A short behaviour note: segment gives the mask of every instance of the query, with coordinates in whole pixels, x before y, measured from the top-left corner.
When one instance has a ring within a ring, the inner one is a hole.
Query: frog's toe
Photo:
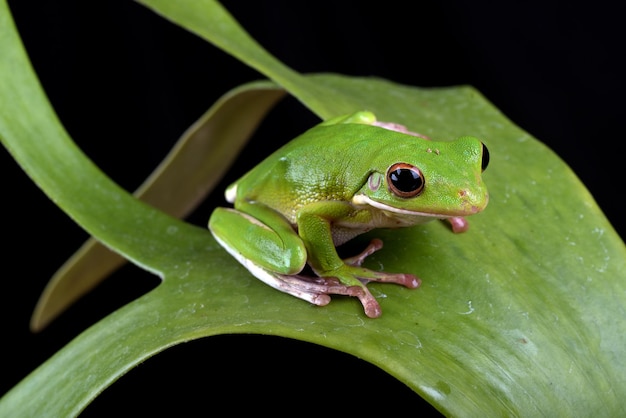
[[[279,288],[282,292],[289,294],[318,306],[324,306],[329,304],[331,300],[330,296],[317,286],[311,286],[305,282],[301,282],[292,280],[281,280],[281,284]]]
[[[365,315],[371,318],[377,318],[381,316],[382,310],[378,302],[366,286],[367,282],[373,281],[399,284],[409,288],[417,288],[420,284],[420,280],[412,274],[404,274],[377,272],[360,267],[346,266],[354,275],[344,276],[342,280],[334,276],[322,277],[316,277],[304,275],[274,275],[272,284],[275,288],[316,305],[321,306],[329,304],[331,300],[331,295],[342,295],[358,298],[363,307]]]
[[[377,318],[381,316],[382,312],[382,310],[380,306],[376,300],[375,299],[371,301],[370,301],[366,304],[362,302],[365,314],[370,318]]]
[[[383,243],[380,239],[376,239],[371,240],[367,247],[360,253],[352,257],[344,259],[344,263],[351,266],[360,267],[367,257],[379,250],[383,248]]]
[[[371,318],[377,318],[381,316],[382,310],[378,302],[374,297],[365,286],[362,293],[356,297],[358,297],[363,307],[365,315]]]
[[[320,294],[313,293],[311,296],[310,302],[315,305],[320,306],[324,306],[329,304],[331,300],[330,296],[326,294]]]
[[[373,272],[374,274],[370,277],[368,277],[364,280],[385,283],[392,283],[402,285],[406,287],[411,289],[419,287],[421,284],[421,280],[413,274],[398,273]]]
[[[453,218],[449,218],[445,219],[450,225],[454,233],[461,233],[466,231],[469,227],[468,221],[465,218],[461,217],[451,217]]]
[[[412,274],[394,273],[378,272],[360,267],[366,258],[383,247],[383,242],[379,239],[373,239],[363,251],[355,256],[343,260],[346,265],[354,268],[352,271],[354,276],[359,278],[364,284],[373,281],[387,283],[393,283],[402,285],[408,288],[416,288],[420,286],[421,282],[419,278]]]
[[[366,316],[372,318],[376,318],[380,316],[382,312],[380,305],[364,284],[350,285],[344,285],[336,277],[312,277],[300,275],[291,275],[287,276],[282,276],[281,279],[285,285],[282,289],[284,291],[319,306],[327,305],[331,300],[330,295],[340,295],[354,297],[358,298],[363,306]]]

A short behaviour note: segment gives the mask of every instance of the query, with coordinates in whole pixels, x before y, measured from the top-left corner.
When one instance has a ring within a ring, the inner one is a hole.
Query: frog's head
[[[358,206],[368,206],[402,223],[420,223],[430,219],[466,216],[480,212],[487,206],[488,194],[482,179],[482,173],[488,165],[489,155],[487,148],[481,141],[473,137],[463,137],[451,142],[442,142],[428,141],[405,135],[398,134],[398,140],[392,148],[381,150],[374,158],[369,176],[361,188],[353,197],[352,203]]]

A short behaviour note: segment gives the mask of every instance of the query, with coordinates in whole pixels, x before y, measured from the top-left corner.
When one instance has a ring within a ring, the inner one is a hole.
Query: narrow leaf
[[[225,95],[185,132],[165,159],[134,194],[139,199],[175,217],[181,218],[190,213],[212,190],[228,168],[264,115],[286,93],[271,82],[256,82],[237,88]],[[92,289],[126,261],[123,257],[109,250],[91,237],[54,275],[39,300],[31,321],[31,329],[39,331],[75,301]]]

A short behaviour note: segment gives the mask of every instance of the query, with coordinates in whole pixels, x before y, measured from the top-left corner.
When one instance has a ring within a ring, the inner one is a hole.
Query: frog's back
[[[268,157],[235,183],[237,187],[237,199],[260,202],[274,208],[293,220],[297,209],[307,204],[318,201],[337,200],[349,201],[365,182],[370,172],[368,160],[379,151],[381,145],[371,135],[371,127],[365,126],[334,126],[316,126],[285,145]]]

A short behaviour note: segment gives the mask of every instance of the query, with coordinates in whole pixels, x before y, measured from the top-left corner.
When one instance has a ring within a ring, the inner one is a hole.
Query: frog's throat
[[[352,199],[352,204],[356,206],[369,206],[384,211],[404,215],[419,217],[430,217],[439,219],[448,218],[455,215],[449,215],[438,213],[433,213],[413,211],[399,208],[388,205],[372,200],[368,196],[360,194],[361,195],[355,195]]]

